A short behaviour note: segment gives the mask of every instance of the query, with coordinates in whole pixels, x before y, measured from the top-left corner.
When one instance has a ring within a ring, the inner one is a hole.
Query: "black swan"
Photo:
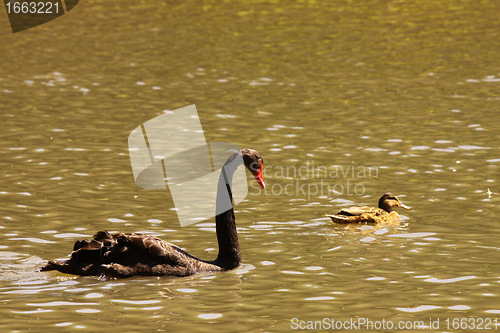
[[[405,205],[392,193],[385,193],[379,200],[378,208],[369,206],[356,206],[342,209],[340,212],[334,215],[324,215],[331,218],[333,222],[340,223],[378,223],[399,220],[399,214],[391,209],[395,207],[400,207],[405,209],[409,209],[411,208]]]
[[[230,270],[240,266],[241,259],[234,213],[232,208],[216,216],[216,232],[219,248],[218,257],[213,261],[204,261],[193,256],[174,245],[155,237],[136,233],[129,234],[121,233],[112,235],[105,231],[98,231],[91,241],[83,240],[76,242],[69,260],[49,261],[40,271],[57,270],[64,273],[79,275],[94,275],[98,276],[127,277],[138,275],[159,276],[163,275],[180,276],[188,276],[198,273]],[[242,160],[247,169],[251,172],[261,187],[265,187],[263,176],[263,159],[257,151],[252,149],[243,149],[227,160],[223,167],[219,178],[218,199],[221,189],[226,190],[232,201],[231,184],[233,174],[238,166],[238,161]],[[217,207],[221,200],[217,200]],[[237,159],[238,155],[243,157]]]

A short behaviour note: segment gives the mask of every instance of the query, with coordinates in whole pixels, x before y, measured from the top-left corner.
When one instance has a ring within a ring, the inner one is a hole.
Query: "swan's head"
[[[246,148],[241,150],[241,153],[246,167],[252,174],[258,183],[262,188],[265,188],[265,185],[263,173],[263,159],[259,153],[255,150]]]
[[[386,193],[380,198],[379,203],[379,208],[381,208],[387,211],[387,212],[391,212],[393,207],[394,208],[399,207],[406,209],[411,209],[400,201],[394,194],[390,193]]]

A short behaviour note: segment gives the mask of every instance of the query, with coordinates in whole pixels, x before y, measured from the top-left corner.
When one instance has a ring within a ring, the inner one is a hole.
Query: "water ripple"
[[[440,308],[442,308],[438,306],[426,305],[422,305],[414,308],[395,308],[398,310],[405,312],[419,312],[436,309]]]
[[[146,300],[142,301],[130,300],[122,300],[116,299],[118,300],[111,300],[112,302],[130,304],[140,305],[147,304],[153,304],[158,303],[161,301],[159,300]]]
[[[52,301],[54,302],[38,303],[28,303],[25,305],[32,306],[65,306],[84,305],[98,305],[98,303],[80,303],[76,302],[60,301]]]
[[[386,237],[394,237],[407,238],[411,238],[426,237],[436,235],[436,233],[428,232],[419,232],[417,233],[406,233],[389,235]]]
[[[456,310],[470,310],[471,308],[471,307],[464,305],[455,305],[457,306],[452,306],[448,307],[449,309]]]
[[[32,237],[22,237],[18,238],[9,238],[9,240],[22,241],[27,241],[37,243],[43,243],[47,244],[51,243],[55,243],[56,242],[37,238]]]
[[[329,296],[321,296],[319,297],[315,297],[305,298],[305,300],[315,300],[313,301],[322,300],[331,300],[336,298]]]
[[[447,279],[430,278],[423,280],[427,282],[438,283],[450,283],[467,280],[476,278],[476,276],[462,276],[464,277],[459,277]]]
[[[206,314],[202,314],[198,315],[199,318],[204,319],[214,319],[222,317],[222,314],[216,313],[208,313]]]

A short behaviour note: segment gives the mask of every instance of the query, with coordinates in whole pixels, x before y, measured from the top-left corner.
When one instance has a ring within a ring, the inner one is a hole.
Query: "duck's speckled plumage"
[[[391,193],[385,193],[379,200],[379,206],[378,208],[370,206],[356,206],[342,209],[341,211],[334,215],[324,215],[330,217],[333,222],[338,223],[379,223],[399,220],[400,216],[397,212],[392,210],[392,208],[399,207],[406,209],[411,209],[402,203],[396,196]]]
[[[86,240],[76,241],[70,259],[50,261],[40,271],[57,270],[64,273],[79,275],[98,275],[103,276],[126,277],[137,275],[148,275],[159,276],[163,275],[180,276],[187,276],[203,272],[223,271],[233,269],[240,265],[241,259],[234,213],[232,208],[216,216],[216,230],[219,247],[218,257],[213,261],[200,260],[170,243],[149,235],[133,233],[129,234],[121,233],[112,235],[105,231],[100,231],[96,233],[91,241]],[[240,152],[244,164],[253,175],[261,186],[265,187],[262,174],[263,159],[257,151],[250,149],[244,149]],[[231,194],[230,186],[233,174],[236,169],[237,165],[229,162],[235,161],[235,153],[224,166],[225,177],[222,172],[219,182],[226,185],[218,187],[228,191],[230,198]]]

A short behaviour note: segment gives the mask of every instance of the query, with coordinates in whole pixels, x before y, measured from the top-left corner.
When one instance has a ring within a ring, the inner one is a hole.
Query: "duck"
[[[173,244],[151,235],[139,233],[121,233],[111,234],[106,231],[98,231],[90,241],[85,239],[76,241],[69,259],[50,261],[39,270],[42,272],[55,270],[63,273],[84,276],[98,276],[105,279],[110,277],[123,278],[137,275],[144,276],[161,276],[165,275],[182,277],[205,272],[217,272],[231,270],[237,268],[241,262],[241,257],[231,192],[233,175],[239,165],[243,164],[252,174],[259,185],[265,189],[263,173],[263,158],[256,150],[245,148],[231,156],[222,167],[218,183],[215,220],[218,245],[218,255],[214,260],[210,261],[199,259]],[[229,206],[227,201],[228,196],[230,201]]]
[[[399,214],[392,208],[400,207],[404,209],[411,209],[404,204],[392,193],[388,192],[383,195],[379,200],[378,208],[370,206],[356,206],[342,209],[341,211],[334,215],[327,214],[324,216],[330,217],[333,222],[338,223],[366,223],[373,224],[400,220]]]

